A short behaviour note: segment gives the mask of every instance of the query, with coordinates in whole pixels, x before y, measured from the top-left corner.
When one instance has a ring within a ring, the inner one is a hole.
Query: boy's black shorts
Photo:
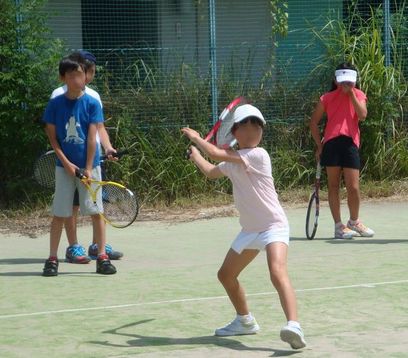
[[[359,149],[354,143],[351,137],[345,136],[343,135],[338,137],[331,139],[323,145],[323,148],[320,162],[322,166],[329,167],[337,167],[357,169],[360,170],[360,160]]]

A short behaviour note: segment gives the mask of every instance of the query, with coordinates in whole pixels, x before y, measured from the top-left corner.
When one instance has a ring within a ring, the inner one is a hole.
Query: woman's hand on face
[[[340,85],[342,89],[343,92],[347,94],[350,94],[355,86],[356,85],[352,82],[344,82],[340,83]]]

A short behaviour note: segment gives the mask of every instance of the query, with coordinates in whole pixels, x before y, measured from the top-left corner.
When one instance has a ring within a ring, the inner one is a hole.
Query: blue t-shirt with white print
[[[87,156],[87,144],[88,132],[90,124],[96,124],[104,121],[103,114],[100,104],[96,99],[85,93],[81,97],[72,100],[63,95],[58,96],[49,101],[44,113],[43,120],[44,122],[55,125],[57,141],[68,160],[80,168],[85,168]],[[96,146],[96,150],[93,163],[93,167],[99,166],[100,162],[99,146]],[[57,159],[57,166],[62,167],[62,163]]]

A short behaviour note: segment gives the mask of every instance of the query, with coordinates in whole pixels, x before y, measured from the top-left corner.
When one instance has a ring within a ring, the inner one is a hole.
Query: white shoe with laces
[[[374,232],[373,230],[367,227],[361,222],[358,219],[353,225],[349,220],[347,224],[347,227],[351,230],[357,233],[356,234],[355,236],[368,237],[373,237],[375,233]]]
[[[289,343],[292,349],[300,349],[306,347],[306,341],[305,341],[303,332],[301,328],[291,325],[286,325],[281,329],[280,333],[280,337],[282,341]]]
[[[254,317],[251,317],[247,319],[243,319],[237,316],[236,318],[225,326],[215,330],[215,336],[224,336],[245,335],[256,334],[260,328],[256,321]]]
[[[358,233],[343,224],[340,226],[335,225],[335,229],[334,238],[336,240],[351,239],[355,236],[358,236]]]

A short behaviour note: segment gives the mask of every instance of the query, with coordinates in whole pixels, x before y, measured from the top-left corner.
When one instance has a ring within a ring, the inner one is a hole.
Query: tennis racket
[[[57,161],[57,156],[53,149],[43,154],[38,158],[34,164],[34,169],[33,176],[36,182],[43,187],[47,189],[53,189],[55,186],[55,168]],[[119,158],[124,155],[128,154],[128,150],[123,150],[113,154],[113,156]],[[101,162],[107,159],[106,155],[101,156]]]
[[[204,140],[208,141],[220,148],[227,149],[232,147],[236,144],[236,140],[232,134],[231,131],[234,123],[233,118],[234,111],[240,106],[249,102],[243,97],[237,97],[231,102],[227,105],[221,113],[218,120],[212,128],[204,138]],[[189,149],[187,152],[187,159],[189,159],[191,152]]]
[[[76,169],[76,175],[86,187],[91,198],[99,213],[106,222],[116,228],[124,228],[132,224],[135,220],[139,211],[139,207],[138,200],[135,194],[124,186],[118,183],[110,181],[100,181],[88,178],[84,174],[82,170]]]
[[[320,182],[321,172],[322,168],[319,162],[316,169],[315,186],[314,191],[310,197],[307,211],[306,220],[306,227],[305,225],[307,239],[312,240],[314,239],[317,230],[319,217],[320,202],[319,198]]]

